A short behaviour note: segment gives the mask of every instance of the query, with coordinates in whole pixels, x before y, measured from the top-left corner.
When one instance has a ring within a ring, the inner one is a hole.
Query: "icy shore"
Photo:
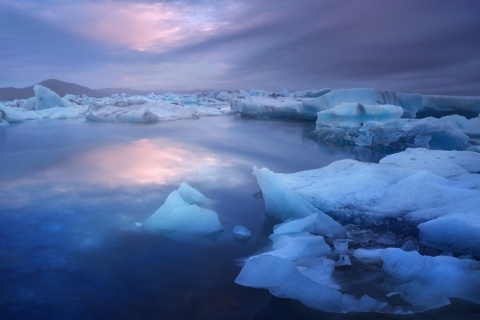
[[[266,213],[286,222],[275,227],[271,236],[272,246],[265,252],[248,258],[236,280],[239,285],[268,289],[277,297],[297,299],[306,305],[321,310],[335,312],[350,312],[413,313],[448,305],[451,298],[459,298],[480,304],[480,262],[473,258],[480,258],[480,212],[480,153],[418,149],[411,149],[385,157],[377,164],[346,160],[337,161],[323,168],[290,174],[277,174],[265,168],[253,170],[264,196]],[[353,287],[349,284],[349,275],[341,270],[347,267],[356,270],[370,270],[371,276],[363,275],[356,279],[361,285]]]

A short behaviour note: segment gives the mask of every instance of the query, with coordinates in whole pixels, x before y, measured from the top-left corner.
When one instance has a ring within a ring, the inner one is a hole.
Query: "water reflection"
[[[167,184],[185,177],[202,175],[202,178],[211,178],[215,179],[216,171],[231,166],[228,162],[220,159],[214,154],[199,148],[193,149],[177,143],[173,143],[164,137],[155,139],[145,139],[137,140],[127,144],[116,144],[103,149],[99,149],[82,154],[66,163],[66,167],[49,169],[46,174],[51,177],[68,176],[69,180],[76,178],[96,184],[118,185],[133,184]],[[74,168],[75,172],[72,177],[70,169]]]
[[[267,167],[278,172],[290,172],[321,167],[337,159],[359,156],[337,148],[319,145],[305,136],[305,130],[311,130],[315,124],[239,120],[233,117],[221,117],[144,126],[87,123],[72,121],[54,121],[25,123],[8,129],[8,133],[0,139],[0,226],[0,284],[0,317],[29,319],[36,318],[135,318],[234,318],[249,319],[272,298],[268,292],[236,286],[233,281],[240,269],[233,262],[252,254],[264,245],[274,222],[265,218],[263,200],[253,195],[260,190],[251,172],[252,165]],[[225,230],[215,244],[180,243],[142,232],[135,227],[135,221],[144,221],[164,202],[165,198],[183,179],[215,202],[214,207]],[[233,241],[231,230],[239,223],[252,230],[252,239],[243,245]]]

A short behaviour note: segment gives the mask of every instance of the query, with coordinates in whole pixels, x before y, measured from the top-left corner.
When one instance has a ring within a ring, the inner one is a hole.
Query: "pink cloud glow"
[[[227,22],[219,20],[219,12],[210,8],[190,7],[165,3],[121,3],[108,1],[106,2],[78,2],[64,3],[57,6],[39,7],[37,12],[44,19],[85,37],[120,47],[126,47],[140,51],[152,51],[161,52],[173,47],[198,40],[228,26]],[[229,11],[222,7],[223,13]]]

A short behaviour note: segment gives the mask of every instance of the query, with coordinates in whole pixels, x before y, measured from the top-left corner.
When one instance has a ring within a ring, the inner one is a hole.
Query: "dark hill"
[[[44,86],[50,89],[58,94],[63,97],[67,94],[80,95],[86,95],[90,97],[100,97],[105,96],[96,90],[91,89],[87,87],[54,79],[49,79],[41,82],[39,84]],[[32,94],[33,92],[33,85],[32,87]]]
[[[152,92],[156,94],[162,94],[168,92],[167,90],[137,90],[126,88],[113,88],[91,89],[87,87],[54,79],[49,79],[38,83],[52,90],[63,97],[67,94],[80,95],[85,95],[91,97],[98,98],[108,96],[115,93],[121,94],[122,93],[133,94],[146,95]],[[0,101],[10,101],[16,99],[26,99],[34,96],[33,85],[25,88],[16,88],[12,87],[0,88]],[[188,93],[197,92],[200,90],[186,90],[182,91],[174,91],[177,93]]]

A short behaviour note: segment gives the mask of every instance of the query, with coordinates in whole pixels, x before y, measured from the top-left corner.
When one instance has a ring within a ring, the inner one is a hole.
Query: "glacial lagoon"
[[[51,120],[26,122],[0,129],[0,247],[1,267],[0,319],[84,319],[88,318],[171,319],[337,319],[338,315],[309,309],[295,300],[275,298],[266,290],[243,287],[234,283],[245,259],[265,249],[272,226],[279,222],[264,214],[264,205],[258,184],[252,173],[253,167],[267,167],[274,171],[287,173],[322,167],[342,158],[376,163],[384,154],[365,148],[346,146],[329,146],[313,141],[309,135],[315,128],[315,123],[300,121],[260,120],[231,115],[225,116],[142,124],[95,123],[80,120]],[[189,241],[175,241],[143,230],[137,223],[144,221],[163,204],[168,194],[179,186],[183,180],[213,200],[212,206],[224,228],[223,232],[211,237]],[[480,312],[478,306],[454,300],[452,305],[413,316],[402,316],[410,319],[455,318],[461,314],[472,319]],[[252,230],[252,238],[243,244],[233,240],[232,231],[235,225],[242,225]],[[373,315],[350,313],[341,318],[369,318]],[[382,318],[396,318],[400,316],[381,315]]]

